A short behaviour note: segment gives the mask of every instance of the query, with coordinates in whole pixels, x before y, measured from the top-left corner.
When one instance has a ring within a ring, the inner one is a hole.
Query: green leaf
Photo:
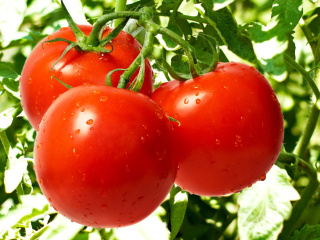
[[[8,1],[0,1],[0,31],[2,42],[4,46],[8,45],[14,38],[15,40],[15,35],[19,28],[24,18],[24,11],[25,13],[27,7],[26,2],[25,0],[12,0]]]
[[[319,224],[317,225],[308,226],[310,225],[304,225],[300,230],[296,230],[293,235],[294,236],[289,237],[288,240],[320,240],[320,226]]]
[[[38,230],[41,231],[41,235],[36,233],[39,240],[58,240],[56,239],[63,240],[72,240],[84,227],[85,226],[70,221],[70,220],[59,214],[58,214],[53,221],[49,223],[43,231]]]
[[[24,224],[28,221],[36,217],[40,217],[44,214],[48,214],[52,212],[53,211],[49,210],[49,206],[47,201],[43,195],[37,194],[39,195],[24,195],[20,196],[22,203],[15,206],[11,208],[9,212],[5,215],[0,215],[0,233],[7,230],[8,229],[13,227],[18,224]]]
[[[288,179],[288,176],[285,171],[275,166],[274,166],[267,175],[266,180],[258,182],[251,187],[244,190],[239,197],[238,202],[240,206],[238,213],[238,223],[240,238],[248,240],[264,239],[265,240],[276,240],[283,227],[283,222],[289,218],[292,210],[292,206],[290,201],[298,200],[300,196],[290,183]]]
[[[0,50],[3,50],[15,47],[20,47],[28,45],[35,45],[41,40],[47,36],[48,35],[42,34],[39,32],[34,31],[30,31],[27,35],[25,35],[22,37],[12,40],[8,45],[4,46],[3,47],[0,41]]]
[[[288,47],[288,37],[292,32],[298,23],[302,15],[302,0],[276,0],[273,5],[271,18],[267,25],[265,26],[259,23],[253,23],[247,26],[247,30],[253,42],[254,50],[259,61],[263,69],[275,79],[282,82],[287,76],[286,65],[285,66],[284,54]]]
[[[189,62],[187,57],[183,55],[176,55],[171,58],[171,65],[174,70],[180,75],[184,76],[188,76],[190,75],[190,71]]]
[[[179,46],[178,44],[167,37],[165,36],[160,36],[162,37],[164,46],[169,50],[172,50]],[[179,28],[178,26],[174,25],[171,25],[167,26],[167,28],[175,33],[181,37],[183,36],[183,34]]]
[[[170,197],[169,201],[170,207],[170,213],[171,231],[171,235],[170,239],[173,240],[177,235],[182,225],[188,203],[188,197],[187,193],[182,191],[180,187],[174,187],[170,192]]]
[[[0,62],[0,77],[5,78],[14,79],[14,80],[19,78],[19,74],[14,70],[7,64]]]
[[[312,19],[307,25],[308,27],[314,35],[315,36],[319,36],[320,32],[320,23],[319,25],[320,17],[320,7],[316,7],[318,8],[313,9],[306,13],[303,17],[305,20]]]
[[[10,147],[6,168],[4,174],[4,181],[5,189],[6,193],[10,193],[14,191],[17,188],[21,181],[23,176],[27,171],[27,167],[28,165],[27,160],[22,156],[18,158],[16,157],[17,153],[17,149],[11,149]]]
[[[201,1],[203,2],[201,5],[205,11],[205,15],[209,20],[210,25],[219,31],[219,35],[223,38],[223,42],[227,45],[228,49],[233,52],[240,57],[246,60],[254,63],[256,58],[254,53],[252,44],[250,40],[247,36],[242,33],[242,29],[238,25],[231,12],[226,8],[219,9],[218,11],[213,11],[205,1]]]
[[[13,113],[16,112],[16,108],[14,107],[12,107],[7,109],[1,113],[0,114],[0,132],[6,129],[11,126],[11,125],[13,121]]]

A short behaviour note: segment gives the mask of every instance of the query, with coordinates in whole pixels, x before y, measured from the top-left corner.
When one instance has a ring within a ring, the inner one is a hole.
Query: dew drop
[[[261,175],[259,179],[261,180],[259,181],[264,181],[266,178],[266,174],[262,174],[264,175]]]
[[[84,112],[85,110],[85,108],[81,108],[81,112]]]
[[[195,96],[199,96],[199,92],[197,92],[196,91]]]
[[[98,91],[96,91],[96,90],[91,93],[96,94],[100,94],[102,92]]]
[[[126,165],[125,168],[126,172],[129,173],[130,172],[129,165]]]
[[[216,145],[220,145],[220,140],[218,139],[216,139],[215,142]]]
[[[90,127],[90,130],[94,130],[94,127]]]
[[[87,120],[86,124],[88,125],[92,125],[93,123],[93,119],[88,119],[90,120]]]
[[[146,125],[142,125],[142,127],[146,130],[147,130],[147,126]]]
[[[101,192],[101,196],[104,198],[108,197],[106,196],[108,195],[106,190],[102,190]]]
[[[189,103],[189,99],[187,98],[184,99],[184,104],[188,104]]]
[[[48,200],[51,204],[52,200],[49,196]]]
[[[275,102],[277,101],[277,97],[273,94],[271,96],[272,101],[276,101]]]
[[[200,104],[201,102],[201,100],[200,99],[196,99],[196,104]]]
[[[59,30],[61,31],[65,31],[63,30],[69,29],[67,27],[63,27]]]
[[[101,206],[103,210],[107,210],[108,209],[108,205],[104,204]]]
[[[252,70],[255,70],[255,67],[254,66],[250,66],[251,71]]]
[[[73,136],[71,134],[69,135],[70,139],[73,139]]]
[[[31,77],[28,79],[28,84],[32,84],[33,81]]]
[[[78,108],[82,107],[81,106],[81,105],[78,101],[76,104],[77,109]]]
[[[234,144],[237,149],[239,147],[239,143],[237,142],[234,143]]]
[[[37,146],[37,149],[40,149],[43,143],[39,143]]]
[[[240,135],[236,135],[236,141],[237,143],[241,143],[242,141],[242,137]]]
[[[82,174],[82,179],[81,179],[83,182],[86,181],[86,174]]]
[[[43,179],[39,179],[39,183],[42,184],[43,184]]]
[[[108,96],[104,96],[100,97],[100,102],[106,102],[108,100]]]
[[[163,119],[164,115],[163,113],[159,111],[160,112],[155,112],[155,113],[159,119]]]
[[[75,132],[75,134],[79,134],[80,133],[80,129],[77,129]]]
[[[144,137],[141,137],[141,140],[144,144],[145,142],[146,141]]]

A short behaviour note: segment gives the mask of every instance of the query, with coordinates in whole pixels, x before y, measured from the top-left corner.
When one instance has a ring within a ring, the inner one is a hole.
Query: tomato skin
[[[74,87],[82,84],[86,82],[93,84],[105,85],[105,81],[107,73],[115,69],[129,67],[133,60],[139,55],[141,46],[136,39],[127,33],[122,31],[116,38],[112,40],[113,50],[111,53],[103,53],[79,51],[74,48],[69,51],[56,65],[52,71],[50,71],[52,67],[60,57],[68,45],[66,42],[45,42],[57,38],[64,38],[73,41],[77,41],[70,27],[61,29],[39,42],[37,46],[35,47],[26,61],[21,75],[20,86],[20,90],[23,107],[27,117],[33,127],[37,128],[43,115],[54,100],[68,89],[51,76],[55,76],[65,83]],[[150,96],[153,90],[153,72],[151,68],[150,62],[146,59],[145,80],[140,92]],[[116,86],[123,71],[119,71],[112,74],[112,80],[113,86]],[[93,26],[87,25],[79,26],[82,31],[88,36],[91,31]],[[103,33],[103,37],[107,36],[112,30],[111,28],[106,28]],[[138,73],[138,70],[131,78],[131,82]],[[105,47],[110,49],[110,45]]]
[[[38,181],[43,193],[56,210],[73,221],[88,226],[113,228],[134,224],[151,214],[162,202],[169,192],[174,182],[177,170],[177,162],[171,158],[171,143],[172,125],[159,106],[145,95],[128,90],[104,86],[85,86],[76,87],[64,93],[50,106],[41,123],[37,134],[34,152],[35,158],[35,169]]]
[[[178,162],[179,167],[176,180],[177,185],[192,193],[205,196],[219,196],[237,192],[251,185],[257,181],[265,179],[265,175],[270,169],[276,160],[281,148],[283,140],[283,117],[279,103],[272,88],[266,79],[255,69],[244,64],[230,62],[232,63],[219,63],[215,71],[184,82],[173,81],[163,84],[155,90],[151,98],[159,104],[168,115],[179,121],[181,125],[174,123],[174,155]]]

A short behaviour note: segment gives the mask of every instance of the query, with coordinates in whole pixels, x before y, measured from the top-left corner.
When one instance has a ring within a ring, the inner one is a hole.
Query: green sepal
[[[131,85],[133,86],[131,87],[130,85],[129,89],[134,91],[139,92],[141,89],[144,81],[145,71],[145,60],[143,56],[144,55],[140,53],[141,59],[141,64],[140,69],[138,75]]]
[[[55,76],[53,75],[52,74],[51,78],[54,78],[60,83],[64,86],[69,89],[73,88],[73,87],[65,83],[61,80]]]
[[[52,71],[56,64],[66,55],[68,51],[72,49],[73,47],[77,46],[77,43],[73,42],[72,41],[64,51],[60,57],[53,65],[50,70],[51,71]]]
[[[117,68],[119,69],[115,69],[109,72],[108,73],[105,81],[105,85],[108,86],[114,86],[112,85],[111,76],[112,74],[117,71],[124,71],[127,69]]]
[[[98,46],[99,47],[104,47],[118,35],[126,25],[130,18],[128,16],[124,21],[120,22],[122,23],[120,24],[107,36],[101,40]],[[111,45],[112,47],[112,44]]]

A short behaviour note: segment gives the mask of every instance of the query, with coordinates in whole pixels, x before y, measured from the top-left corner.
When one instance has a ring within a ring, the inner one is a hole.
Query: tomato
[[[75,36],[70,28],[68,27],[59,30],[38,43],[29,56],[26,61],[21,75],[20,90],[23,108],[29,121],[34,128],[37,128],[43,115],[51,104],[59,95],[68,89],[51,76],[55,76],[65,83],[74,87],[82,84],[86,82],[104,85],[107,73],[115,69],[129,67],[133,60],[139,55],[141,46],[134,37],[122,31],[117,37],[112,40],[113,51],[110,53],[86,52],[77,50],[73,48],[56,64],[52,71],[49,71],[60,57],[68,45],[66,42],[45,42],[57,38],[64,38],[72,41],[76,41]],[[145,78],[144,83],[140,92],[150,96],[153,90],[153,74],[150,63],[146,60]],[[116,86],[123,71],[119,71],[112,74],[112,84]],[[88,36],[91,31],[93,26],[86,25],[78,27]],[[107,36],[112,30],[111,28],[106,28],[103,33],[103,37]],[[138,72],[138,71],[132,76],[131,81],[134,79]],[[110,45],[105,46],[110,49]]]
[[[36,139],[34,152],[35,170],[40,187],[47,199],[57,211],[73,221],[88,226],[113,228],[120,227],[136,223],[152,213],[162,202],[169,192],[174,182],[177,170],[177,162],[171,158],[171,143],[172,125],[170,121],[158,105],[145,95],[128,90],[104,86],[81,85],[71,89],[60,96],[49,108],[40,124]]]
[[[276,160],[281,148],[283,140],[283,117],[279,103],[272,88],[266,79],[255,69],[244,64],[230,62],[232,63],[219,63],[215,71],[208,73],[196,78],[183,82],[173,81],[165,83],[155,90],[151,98],[158,103],[169,116],[178,120],[180,124],[174,122],[174,155],[178,162],[179,167],[177,175],[176,184],[188,191],[195,194],[207,196],[219,196],[237,192],[251,185],[259,180],[264,180],[268,172]]]

